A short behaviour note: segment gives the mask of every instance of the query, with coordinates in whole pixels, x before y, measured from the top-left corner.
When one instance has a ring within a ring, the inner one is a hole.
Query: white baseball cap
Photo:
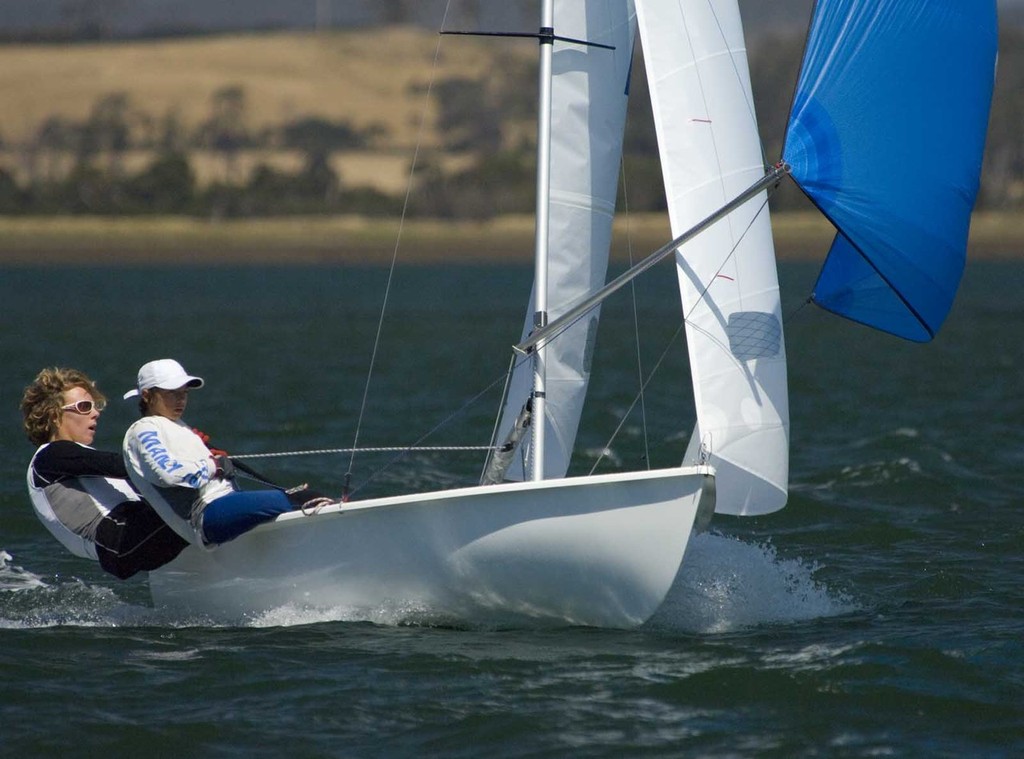
[[[184,387],[199,388],[204,385],[204,380],[199,377],[189,375],[177,360],[170,359],[161,359],[146,363],[139,370],[137,380],[137,387],[125,393],[123,397],[127,399],[138,395],[144,390],[154,388],[172,390]]]

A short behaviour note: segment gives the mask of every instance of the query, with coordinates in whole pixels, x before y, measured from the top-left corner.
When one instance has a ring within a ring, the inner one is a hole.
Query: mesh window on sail
[[[776,357],[781,351],[781,325],[777,317],[772,313],[751,311],[749,312],[736,312],[730,315],[727,330],[731,351],[736,358],[744,361],[760,358]]]

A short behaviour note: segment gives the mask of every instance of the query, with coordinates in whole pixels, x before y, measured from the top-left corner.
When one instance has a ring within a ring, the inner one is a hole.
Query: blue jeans
[[[218,498],[210,503],[203,511],[202,529],[204,541],[209,544],[217,544],[227,542],[261,523],[272,520],[281,514],[294,509],[284,492],[276,490],[254,490],[235,492]]]

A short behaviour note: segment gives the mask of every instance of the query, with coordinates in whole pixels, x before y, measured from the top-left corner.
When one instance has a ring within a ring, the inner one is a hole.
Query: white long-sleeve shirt
[[[211,501],[235,491],[232,481],[214,478],[215,471],[210,452],[204,442],[184,422],[171,420],[160,416],[146,416],[133,423],[127,431],[123,443],[123,453],[127,470],[131,481],[162,518],[182,537],[195,544],[202,545],[201,530],[201,518],[203,510]]]

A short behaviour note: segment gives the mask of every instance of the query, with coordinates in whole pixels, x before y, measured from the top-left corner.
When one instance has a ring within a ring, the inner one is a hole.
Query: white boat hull
[[[343,610],[344,619],[374,619],[381,608],[406,609],[414,616],[497,625],[524,621],[625,628],[641,624],[658,608],[674,580],[695,522],[705,486],[712,492],[713,477],[705,466],[673,469],[498,485],[369,500],[327,507],[314,514],[290,513],[211,550],[189,547],[172,564],[150,574],[151,591],[156,606],[222,621],[240,620],[283,607]]]

